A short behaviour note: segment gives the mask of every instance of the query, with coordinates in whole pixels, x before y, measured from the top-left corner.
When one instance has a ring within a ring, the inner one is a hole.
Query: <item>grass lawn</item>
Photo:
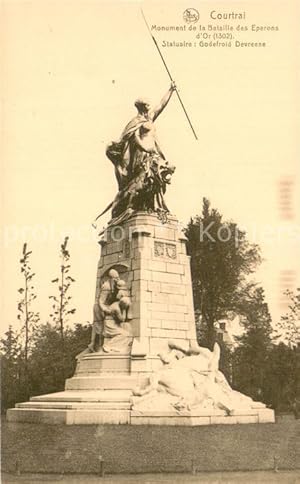
[[[272,470],[275,466],[282,470],[293,470],[300,469],[300,420],[280,418],[276,424],[221,425],[197,427],[174,427],[111,425],[92,425],[74,426],[9,423],[3,420],[2,435],[2,467],[4,472],[14,473],[17,467],[21,473],[37,473],[99,474],[101,457],[107,474],[176,473],[231,471],[253,471]]]

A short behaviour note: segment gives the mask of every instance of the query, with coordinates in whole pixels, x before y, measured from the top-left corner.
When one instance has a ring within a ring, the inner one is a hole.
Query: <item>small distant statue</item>
[[[159,145],[156,135],[154,122],[167,105],[176,87],[173,81],[171,86],[157,107],[152,109],[148,100],[143,98],[137,99],[135,103],[138,113],[127,125],[122,133],[120,141],[111,143],[107,148],[106,155],[113,162],[119,191],[115,198],[97,218],[101,216],[111,208],[114,222],[119,223],[137,210],[167,213],[169,211],[164,200],[164,194],[174,172],[176,168],[168,163]]]
[[[85,353],[102,351],[106,353],[129,353],[132,342],[132,334],[130,321],[132,320],[131,309],[131,303],[126,283],[121,279],[117,270],[111,269],[108,274],[108,278],[101,286],[98,300],[94,306],[94,319],[92,329],[91,341],[87,349],[81,354],[77,356],[82,357]]]

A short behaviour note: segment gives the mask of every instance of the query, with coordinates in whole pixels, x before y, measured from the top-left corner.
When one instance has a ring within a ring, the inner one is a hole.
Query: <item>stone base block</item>
[[[99,390],[122,389],[132,390],[140,385],[145,386],[149,381],[149,377],[142,375],[118,375],[110,374],[106,373],[106,374],[91,376],[76,376],[72,378],[66,380],[65,386],[66,390],[74,391],[79,390]]]
[[[28,402],[16,404],[16,408],[8,410],[7,415],[7,420],[11,422],[22,422],[72,425],[87,424],[130,424],[131,390],[118,390],[86,391],[68,391],[34,397]]]
[[[79,360],[76,370],[76,374],[87,373],[112,372],[125,373],[129,373],[130,369],[130,357],[127,355],[108,355],[97,353],[92,353],[89,355],[87,355],[83,358]]]
[[[92,409],[86,409],[82,410],[77,408],[72,410],[68,409],[56,409],[18,408],[8,410],[7,415],[7,420],[10,422],[22,422],[33,423],[56,424],[76,425],[99,424],[130,424],[130,410]]]
[[[17,404],[15,408],[7,411],[7,420],[11,422],[21,422],[74,425],[87,424],[116,424],[149,425],[194,426],[227,424],[270,423],[275,422],[274,410],[265,408],[263,404],[258,405],[254,402],[253,407],[237,409],[230,416],[220,409],[197,409],[184,411],[151,409],[147,410],[131,410],[133,401],[132,390],[119,388],[104,390],[68,390],[51,394],[32,397],[30,401]]]
[[[235,410],[234,415],[228,415],[224,412],[220,410],[205,410],[185,412],[170,412],[150,411],[152,412],[131,411],[131,419],[130,423],[133,425],[165,425],[188,426],[213,425],[226,424],[224,425],[259,423],[275,423],[275,415],[273,410],[269,409],[261,409],[257,410],[253,409],[242,409],[241,411]]]
[[[209,417],[191,417],[174,415],[172,416],[156,416],[158,417],[152,416],[131,416],[131,425],[148,425],[171,426],[191,426],[210,425],[210,421]]]
[[[274,410],[264,408],[266,409],[259,409],[258,412],[258,422],[260,423],[264,423],[275,422],[275,417]]]

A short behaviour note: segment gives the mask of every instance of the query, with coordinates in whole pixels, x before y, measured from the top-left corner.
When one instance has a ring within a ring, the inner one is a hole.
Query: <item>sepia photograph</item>
[[[300,483],[300,101],[299,78],[300,67],[299,2],[295,0],[209,0],[192,2],[164,0],[2,0],[0,9],[1,145],[2,220],[1,229],[2,291],[0,329],[1,380],[1,478],[3,483],[161,483]]]

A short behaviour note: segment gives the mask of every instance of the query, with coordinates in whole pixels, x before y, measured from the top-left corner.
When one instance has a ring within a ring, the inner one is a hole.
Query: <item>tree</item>
[[[60,335],[60,341],[62,358],[64,361],[66,355],[65,348],[65,328],[69,315],[74,314],[76,309],[69,307],[72,298],[69,294],[71,283],[76,281],[69,274],[70,266],[69,262],[70,254],[67,248],[68,241],[68,237],[65,237],[63,244],[61,246],[60,255],[61,261],[59,278],[58,277],[50,282],[58,285],[58,296],[49,296],[53,301],[51,317],[59,331]]]
[[[295,414],[299,415],[300,401],[300,299],[300,288],[297,288],[296,292],[286,291],[285,293],[289,298],[290,302],[288,312],[281,317],[274,330],[273,337],[275,343],[269,359],[269,376],[266,385],[269,399],[276,409],[282,410],[293,409]]]
[[[264,392],[268,363],[269,352],[272,348],[271,337],[270,337],[272,330],[270,313],[264,299],[264,290],[260,287],[252,288],[248,297],[244,302],[244,306],[240,305],[240,312],[246,316],[243,320],[245,331],[243,335],[237,338],[238,346],[234,351],[233,362],[233,382],[234,386],[244,393],[249,394],[253,399],[265,400]]]
[[[253,272],[261,260],[258,246],[247,241],[245,232],[241,231],[234,222],[223,222],[221,214],[215,209],[210,208],[210,202],[204,197],[202,215],[190,220],[186,230],[188,252],[191,256],[191,270],[195,309],[200,314],[201,332],[201,343],[212,348],[215,338],[214,323],[227,315],[228,311],[236,311],[241,299],[242,292],[248,285],[246,277]]]
[[[28,361],[29,370],[29,378],[30,396],[60,391],[64,390],[65,378],[71,377],[74,373],[76,362],[75,358],[81,351],[87,347],[90,337],[90,324],[76,324],[74,328],[66,328],[64,334],[65,350],[66,354],[63,360],[61,356],[61,344],[60,334],[55,327],[49,323],[39,325],[35,333]],[[23,376],[23,366],[21,342],[19,336],[10,326],[4,337],[0,342],[2,376],[1,380],[2,392],[2,410],[13,407],[18,402],[28,400],[28,387],[25,383]]]
[[[265,294],[263,288],[254,283],[249,283],[241,288],[236,299],[236,311],[240,316],[244,316],[242,319],[243,325],[247,331],[258,329],[263,329],[264,333],[269,341],[272,330],[271,323],[271,317],[268,306],[265,300]]]
[[[287,343],[291,347],[297,347],[300,343],[300,288],[297,287],[296,294],[289,290],[284,293],[289,297],[290,301],[289,308],[289,312],[282,316],[275,329],[274,334],[274,338]]]
[[[64,328],[64,341],[65,357],[61,358],[61,339],[60,334],[53,325],[47,323],[40,326],[36,334],[36,338],[30,361],[31,369],[31,382],[32,394],[36,395],[64,390],[65,379],[71,377],[74,373],[76,362],[75,358],[82,350],[86,348],[90,337],[90,325],[75,324],[75,328]]]
[[[12,406],[20,397],[24,389],[22,384],[23,382],[21,372],[22,371],[21,356],[22,350],[19,335],[13,330],[11,324],[8,330],[0,341],[1,361],[1,390],[2,408],[3,410]]]
[[[21,294],[21,298],[18,303],[18,314],[17,318],[23,323],[22,330],[22,335],[24,335],[24,347],[23,351],[24,367],[24,374],[25,384],[27,387],[29,382],[28,367],[28,362],[30,350],[31,349],[32,337],[40,319],[39,312],[32,311],[32,303],[37,297],[34,291],[34,287],[32,281],[35,275],[30,266],[30,254],[33,252],[27,250],[27,245],[25,242],[23,246],[22,257],[20,260],[21,268],[21,272],[24,278],[24,286],[17,291]]]
[[[295,347],[290,347],[282,342],[278,344],[273,344],[268,355],[264,385],[264,389],[265,401],[278,411],[285,411],[293,409],[296,402],[300,403],[300,359],[299,348]]]

